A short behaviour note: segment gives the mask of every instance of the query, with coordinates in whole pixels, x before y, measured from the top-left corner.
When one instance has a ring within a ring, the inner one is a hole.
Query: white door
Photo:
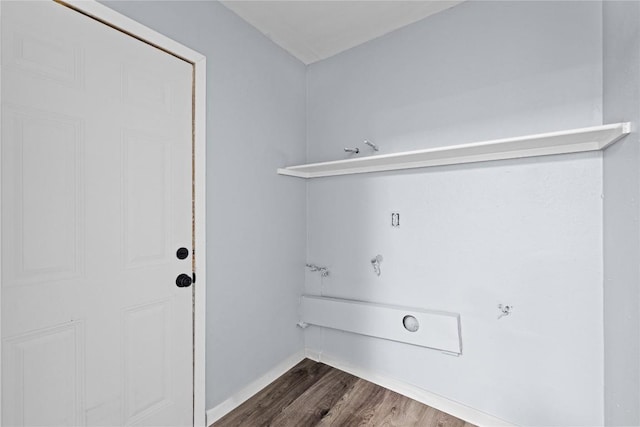
[[[193,424],[193,364],[192,287],[178,287],[175,280],[180,273],[192,274],[192,65],[53,1],[23,2],[1,1],[2,51],[1,85],[2,95],[1,207],[2,265],[2,426],[120,426],[124,425],[177,426]],[[178,259],[175,252],[182,247],[190,250],[186,259]]]

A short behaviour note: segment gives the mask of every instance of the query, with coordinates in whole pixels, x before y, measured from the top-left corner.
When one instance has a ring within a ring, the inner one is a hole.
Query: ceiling
[[[262,0],[256,1],[234,0],[222,0],[223,4],[276,43],[306,64],[312,63],[329,57],[341,52],[461,3],[463,0],[426,1],[382,0],[298,0],[282,1]]]

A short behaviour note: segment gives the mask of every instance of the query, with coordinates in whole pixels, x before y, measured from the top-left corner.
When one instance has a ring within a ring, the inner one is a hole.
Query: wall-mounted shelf
[[[293,166],[277,169],[278,174],[304,178],[310,178],[426,167],[498,160],[602,150],[630,132],[630,123],[627,122],[549,133],[442,147],[404,152]]]

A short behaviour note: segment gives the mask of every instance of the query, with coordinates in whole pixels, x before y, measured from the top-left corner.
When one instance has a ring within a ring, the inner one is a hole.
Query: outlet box
[[[395,228],[398,228],[400,225],[400,214],[398,213],[392,213],[391,216],[391,226]]]

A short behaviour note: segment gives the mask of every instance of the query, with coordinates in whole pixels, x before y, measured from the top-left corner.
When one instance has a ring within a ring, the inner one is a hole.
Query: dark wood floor
[[[241,426],[246,427],[259,426],[290,427],[335,426],[461,427],[474,427],[468,423],[396,393],[324,364],[305,359],[278,379],[230,413],[213,424],[213,427]]]

